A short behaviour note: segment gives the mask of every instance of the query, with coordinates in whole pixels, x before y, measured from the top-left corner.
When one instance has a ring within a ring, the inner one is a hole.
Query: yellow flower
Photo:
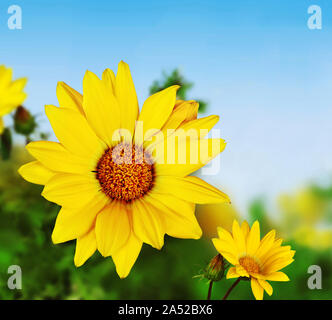
[[[7,114],[8,114],[21,105],[26,98],[27,95],[23,91],[27,81],[27,79],[23,78],[12,81],[12,69],[6,67],[2,65],[0,67],[0,135],[4,129],[4,125],[2,117]]]
[[[270,295],[272,295],[273,290],[271,285],[266,281],[289,281],[289,277],[280,270],[294,261],[293,258],[295,251],[291,250],[290,246],[281,246],[282,239],[275,239],[276,234],[275,229],[266,234],[264,238],[260,241],[260,229],[259,222],[255,221],[251,229],[245,220],[240,227],[238,222],[234,219],[232,230],[232,234],[223,228],[218,228],[218,234],[219,238],[212,239],[214,245],[218,252],[234,266],[229,269],[227,275],[227,279],[232,278],[245,277],[250,278],[252,291],[257,300],[263,300],[264,289]]]
[[[101,80],[91,72],[87,71],[83,81],[83,96],[64,83],[58,83],[57,92],[60,107],[46,106],[46,112],[59,142],[32,142],[26,148],[37,160],[21,167],[19,173],[29,182],[45,185],[42,195],[48,200],[62,206],[51,238],[55,244],[77,239],[74,261],[76,266],[81,266],[97,249],[105,257],[112,256],[118,274],[122,279],[128,275],[139,254],[143,242],[161,250],[165,234],[179,238],[201,238],[202,231],[195,218],[195,204],[229,202],[228,196],[199,178],[188,175],[202,167],[225,148],[225,142],[221,139],[206,139],[207,132],[199,135],[191,144],[184,144],[187,138],[179,142],[179,153],[185,149],[186,157],[192,155],[191,147],[202,144],[208,147],[198,162],[172,163],[155,161],[153,148],[165,142],[163,149],[180,129],[184,132],[193,134],[192,130],[206,129],[210,130],[218,120],[218,116],[213,116],[197,119],[198,104],[193,101],[176,101],[177,86],[170,87],[149,97],[145,102],[140,113],[135,90],[128,65],[121,61],[116,75],[109,69],[105,70]],[[164,161],[164,157],[176,155],[177,151],[172,150],[160,156]],[[139,133],[143,131],[145,138],[151,136],[151,139],[142,139]],[[216,141],[218,148],[211,148]]]

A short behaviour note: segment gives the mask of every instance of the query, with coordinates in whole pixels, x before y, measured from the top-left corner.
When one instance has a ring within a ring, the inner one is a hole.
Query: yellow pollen
[[[255,259],[249,256],[245,256],[239,259],[239,261],[240,265],[249,273],[258,273],[260,272],[260,268],[258,263],[255,260]]]
[[[142,197],[152,188],[154,179],[154,169],[151,155],[142,148],[136,147],[128,143],[121,143],[116,146],[106,150],[104,154],[99,161],[96,170],[96,176],[104,193],[112,199],[121,200],[128,202]]]

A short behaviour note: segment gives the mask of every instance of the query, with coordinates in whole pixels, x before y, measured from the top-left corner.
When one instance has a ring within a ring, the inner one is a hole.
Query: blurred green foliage
[[[0,159],[4,160],[8,160],[10,159],[14,142],[17,135],[22,135],[25,139],[25,143],[27,144],[33,140],[47,140],[48,134],[38,130],[37,115],[33,115],[23,106],[18,106],[15,111],[12,115],[13,121],[13,125],[6,127],[0,136]]]
[[[56,216],[59,208],[40,197],[42,187],[26,182],[18,176],[17,170],[21,164],[30,160],[23,148],[14,148],[11,162],[0,161],[0,299],[205,299],[208,291],[208,280],[194,277],[202,272],[216,252],[210,239],[184,240],[167,237],[164,248],[160,251],[145,245],[128,278],[120,280],[117,275],[111,258],[105,259],[97,252],[82,268],[75,268],[73,261],[75,242],[57,245],[52,244],[51,235]],[[264,299],[330,299],[332,295],[332,250],[318,250],[301,246],[293,240],[289,242],[296,251],[295,262],[284,270],[292,280],[287,283],[272,283],[274,290],[272,297],[265,295]],[[308,267],[313,264],[321,265],[323,273],[323,290],[308,290],[307,281],[310,276],[307,272]],[[7,281],[10,276],[7,272],[8,267],[15,264],[22,268],[22,290],[8,290]],[[250,209],[252,217],[261,219],[262,229],[268,229],[274,222],[268,218],[264,204],[255,203]],[[253,299],[249,282],[241,282],[228,299]],[[221,299],[234,280],[223,280],[213,285],[212,299]]]
[[[173,85],[179,85],[180,87],[177,93],[177,98],[181,100],[188,100],[187,95],[188,91],[195,85],[191,82],[187,81],[178,69],[175,69],[170,73],[163,72],[161,80],[155,80],[152,84],[150,88],[150,94],[156,93]],[[206,112],[208,106],[207,102],[199,99],[195,99],[199,104],[199,112]]]
[[[7,128],[6,127],[1,135],[0,133],[0,159],[7,160],[10,158],[12,147],[12,136],[11,131]]]

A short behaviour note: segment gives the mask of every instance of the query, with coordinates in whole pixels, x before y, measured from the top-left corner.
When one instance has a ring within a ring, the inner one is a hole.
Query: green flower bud
[[[28,136],[33,133],[37,126],[37,124],[34,117],[32,116],[28,110],[26,110],[23,106],[19,106],[16,110],[14,117],[14,127],[16,132],[23,135]]]
[[[205,269],[204,273],[204,277],[211,281],[219,281],[223,278],[224,274],[224,260],[222,256],[223,255],[218,254],[212,259]]]

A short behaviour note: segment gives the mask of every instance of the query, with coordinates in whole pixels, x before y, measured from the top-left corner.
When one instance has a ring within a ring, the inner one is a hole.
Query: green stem
[[[208,292],[207,300],[210,300],[211,299],[211,295],[212,291],[213,282],[214,281],[210,280]]]
[[[239,282],[240,282],[241,278],[238,278],[228,290],[222,300],[226,300],[231,292],[236,286]]]

